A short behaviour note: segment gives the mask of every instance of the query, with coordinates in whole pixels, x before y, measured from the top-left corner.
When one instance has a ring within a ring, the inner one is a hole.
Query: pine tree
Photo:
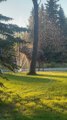
[[[45,26],[46,28],[45,19],[46,21],[45,15],[45,11],[43,3],[39,9],[39,47],[40,49],[44,47],[42,46],[46,43],[44,43],[45,37]]]
[[[60,6],[58,13],[59,17],[59,25],[62,30],[64,30],[66,22],[66,20],[65,15],[62,7]]]
[[[58,14],[59,14],[59,26],[61,30],[61,35],[65,36],[64,37],[63,41],[64,45],[64,49],[63,54],[64,60],[67,60],[67,24],[66,19],[63,8],[60,6]]]
[[[47,0],[46,7],[46,11],[48,15],[49,19],[55,22],[57,22],[58,16],[58,8],[59,6],[57,2],[60,0]]]
[[[15,33],[19,33],[23,31],[24,32],[28,31],[28,29],[27,28],[23,28],[16,25],[10,24],[6,23],[8,24],[5,23],[8,22],[10,20],[12,20],[12,18],[5,16],[1,14],[0,15],[0,64],[2,64],[12,70],[15,70],[13,69],[17,68],[16,60],[16,56],[17,52],[15,52],[15,45],[16,43],[20,43],[21,42],[22,44],[23,40],[21,40],[18,38],[16,38]],[[0,2],[5,1],[7,0],[0,0]]]
[[[29,18],[29,22],[28,29],[30,30],[29,35],[29,40],[32,44],[34,36],[34,9],[32,9],[31,14]]]
[[[14,47],[14,40],[12,28],[11,30],[8,23],[7,25],[5,22],[6,20],[6,22],[13,19],[2,15],[1,13],[0,15],[0,64],[7,67],[12,70],[14,69],[15,66],[16,68],[16,64],[14,63],[15,59],[14,61],[15,57],[15,56],[14,52],[15,54]],[[0,2],[4,1],[6,0],[0,0]]]

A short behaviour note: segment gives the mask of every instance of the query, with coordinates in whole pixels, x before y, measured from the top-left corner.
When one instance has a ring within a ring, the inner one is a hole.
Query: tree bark
[[[36,74],[36,65],[37,57],[38,43],[38,5],[37,0],[31,0],[33,1],[34,9],[34,36],[33,47],[32,58],[30,68],[29,74],[32,75]]]

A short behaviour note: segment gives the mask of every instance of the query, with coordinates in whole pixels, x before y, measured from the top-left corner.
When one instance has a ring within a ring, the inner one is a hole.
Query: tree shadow
[[[49,75],[46,75],[44,76],[46,77],[39,77],[43,75],[31,76],[23,76],[25,75],[20,76],[15,74],[6,74],[7,78],[11,81],[13,80],[16,81],[20,81],[28,83],[36,83],[34,82],[39,83],[45,83],[54,82],[58,82],[54,80],[50,78],[49,79]],[[46,76],[48,77],[47,79]]]
[[[29,116],[25,115],[24,114],[25,110],[26,112],[25,103],[24,105],[25,101],[26,100],[23,100],[18,94],[14,94],[12,93],[14,92],[10,92],[6,93],[5,91],[1,90],[0,91],[0,95],[3,97],[0,97],[0,120],[31,120]],[[13,94],[12,101],[10,103],[9,101],[9,97],[10,99]],[[20,106],[16,105],[19,104],[20,104]],[[21,111],[20,109],[21,106]],[[27,100],[26,101],[27,103]]]
[[[53,109],[52,108],[47,106],[46,104],[45,107],[41,109],[38,109],[34,111],[35,115],[33,116],[33,120],[67,120],[67,114],[66,113],[62,113]]]
[[[45,74],[39,74],[39,76],[42,76],[50,78],[50,77],[53,78],[67,78],[67,76],[61,75],[53,75],[47,74],[49,75]]]
[[[31,98],[30,96],[25,98],[26,99],[21,98],[20,95],[15,93],[15,95],[12,91],[8,91],[7,94],[3,88],[3,92],[1,89],[0,92],[0,120],[67,120],[67,115],[65,111],[66,111],[66,105],[63,105],[65,106],[58,104],[60,103],[55,104],[55,106],[61,108],[59,109],[63,109],[62,110],[60,113],[59,110],[56,110],[52,108],[48,105],[48,107],[45,103],[45,105],[41,102],[40,97],[41,96],[34,96],[34,94]],[[9,80],[8,82],[11,81],[11,82],[14,81],[12,82],[17,81],[19,84],[19,80],[20,82],[21,86],[23,82],[28,83],[43,83],[58,82],[54,80],[53,80],[50,78],[49,78],[49,75],[45,75],[48,77],[48,78],[44,78],[44,77],[39,78],[40,76],[44,76],[43,75],[31,76],[23,76],[22,74],[22,76],[14,74],[5,74],[6,76]],[[28,112],[28,116],[27,114],[23,114],[28,110],[32,112],[31,116]],[[9,98],[12,98],[12,100],[10,103]],[[32,105],[31,107],[31,103],[35,103]],[[20,104],[20,106],[17,105]],[[52,76],[54,75],[50,75],[51,76]],[[55,75],[54,77],[56,77]]]
[[[17,93],[16,96],[15,94],[12,100],[12,102],[8,102],[8,99],[7,101],[0,99],[0,120],[67,120],[67,114],[63,111],[66,110],[66,106],[61,105],[58,103],[54,104],[55,106],[56,108],[56,106],[63,109],[62,110],[61,112],[58,110],[53,109],[55,108],[49,107],[49,105],[43,104],[40,99],[41,98],[37,98],[37,97],[34,99],[30,99],[29,97],[27,101],[27,98],[26,100],[21,98]],[[30,103],[33,102],[35,103],[35,106],[27,106],[26,108],[26,104]],[[28,110],[32,112],[33,114],[30,115],[28,112],[28,115],[23,113],[27,110]],[[6,94],[1,91],[1,94],[4,94],[6,96],[9,94],[11,95],[13,93],[11,93]],[[15,104],[19,103],[20,105],[20,107]],[[41,107],[38,107],[39,106]]]
[[[17,109],[14,105],[14,104],[7,103],[0,101],[0,120],[31,120],[31,119],[24,115],[22,114],[24,113],[22,113],[18,110]]]
[[[36,100],[33,101],[35,102],[37,107],[31,107],[28,109],[33,110],[33,115],[31,116],[31,120],[67,120],[67,114],[66,113],[67,112],[67,107],[65,105],[60,105],[60,103],[57,103],[55,104],[55,107],[61,108],[63,110],[59,111],[59,109],[55,109],[55,108],[53,108],[53,106],[51,107],[48,105],[42,103],[42,102],[41,103],[39,99],[37,99],[37,101]],[[54,103],[53,103],[54,104]],[[66,111],[66,112],[65,111]]]

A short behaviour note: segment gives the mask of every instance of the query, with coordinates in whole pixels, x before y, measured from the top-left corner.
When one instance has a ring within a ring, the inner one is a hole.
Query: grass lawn
[[[37,76],[28,76],[24,73],[11,73],[5,74],[5,77],[7,78],[1,78],[0,76],[0,120],[67,120],[67,72],[39,72]]]

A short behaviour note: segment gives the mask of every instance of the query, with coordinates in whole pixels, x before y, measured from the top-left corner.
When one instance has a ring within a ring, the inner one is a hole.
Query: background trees
[[[58,8],[59,6],[58,1],[60,0],[47,0],[45,6],[46,4],[46,11],[48,15],[49,19],[51,19],[53,22],[57,22],[58,16]]]
[[[67,38],[66,30],[67,32],[66,28],[67,30],[66,18],[64,14],[64,12],[61,6],[58,4],[59,0],[47,0],[45,6],[42,4],[40,8],[39,6],[39,17],[38,15],[39,19],[39,36],[38,51],[41,51],[40,54],[41,52],[41,56],[42,55],[44,56],[40,58],[41,60],[40,62],[44,61],[44,63],[47,62],[65,62],[67,59],[66,54],[67,48],[66,50],[67,42],[66,44]],[[29,30],[31,27],[31,35],[29,34],[32,39],[33,37],[33,19],[30,18],[33,18],[33,11],[29,19]],[[43,58],[42,60],[41,58]]]

